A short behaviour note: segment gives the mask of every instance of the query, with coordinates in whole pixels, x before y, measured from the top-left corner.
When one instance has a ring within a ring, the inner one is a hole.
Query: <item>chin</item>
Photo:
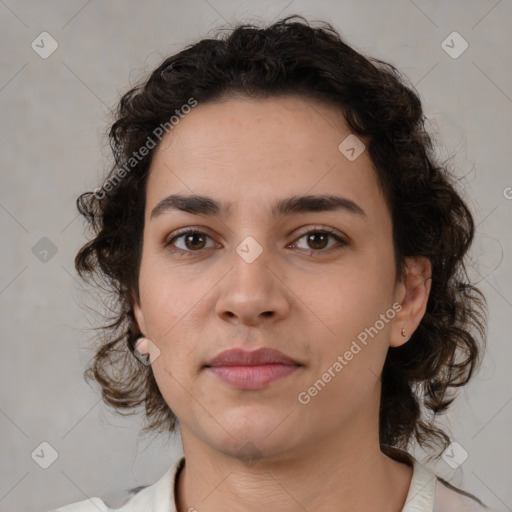
[[[246,436],[238,439],[230,439],[227,445],[221,445],[218,449],[227,456],[231,457],[238,460],[247,466],[252,466],[264,460],[269,460],[273,458],[280,457],[281,453],[284,447],[282,442],[276,443],[271,443],[263,439],[256,440]]]
[[[283,415],[272,417],[258,415],[257,419],[253,415],[247,416],[243,418],[233,419],[228,423],[220,422],[225,426],[226,430],[224,437],[220,442],[219,450],[228,455],[237,458],[250,458],[255,459],[272,457],[292,449],[292,440],[293,436],[289,429],[289,425],[284,425],[283,419]],[[282,428],[276,428],[279,424]]]

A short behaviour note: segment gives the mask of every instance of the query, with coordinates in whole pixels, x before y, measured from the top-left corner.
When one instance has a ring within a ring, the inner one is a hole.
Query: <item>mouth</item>
[[[240,349],[233,349],[222,352],[203,367],[222,381],[238,389],[249,390],[255,390],[264,388],[274,381],[287,377],[296,372],[302,365],[277,350],[269,348],[262,348],[250,352]]]

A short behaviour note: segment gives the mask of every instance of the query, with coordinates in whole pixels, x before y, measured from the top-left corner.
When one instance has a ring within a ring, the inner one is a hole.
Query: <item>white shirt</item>
[[[401,512],[494,512],[469,494],[455,488],[438,477],[410,455],[406,457],[413,466],[413,474],[405,504]],[[50,512],[172,512],[176,512],[174,492],[177,477],[184,464],[185,458],[183,457],[176,461],[166,473],[155,483],[142,489],[130,498],[121,508],[111,509],[100,499],[96,497],[62,507]]]

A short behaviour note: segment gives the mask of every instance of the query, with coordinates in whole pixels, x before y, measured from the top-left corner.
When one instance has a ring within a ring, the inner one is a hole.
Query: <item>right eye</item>
[[[174,236],[164,245],[167,247],[173,252],[178,252],[184,254],[194,252],[198,252],[202,249],[215,247],[216,245],[212,239],[213,244],[208,247],[205,246],[206,240],[211,238],[207,234],[196,229],[185,228],[174,234]],[[178,247],[175,243],[177,241],[182,243],[182,247]]]

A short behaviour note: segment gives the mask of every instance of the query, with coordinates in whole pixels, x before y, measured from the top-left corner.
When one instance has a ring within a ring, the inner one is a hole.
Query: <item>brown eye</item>
[[[330,236],[329,234],[320,233],[316,232],[307,235],[307,242],[312,249],[324,249],[327,243]]]
[[[344,239],[329,229],[323,228],[322,230],[318,229],[310,231],[299,237],[293,245],[301,249],[317,252],[327,252],[327,250],[332,248],[335,249],[342,248],[348,244]],[[303,239],[305,240],[305,246],[300,247],[299,241]],[[329,245],[329,238],[339,242]],[[334,246],[338,245],[338,247]]]
[[[166,246],[171,246],[171,250],[184,253],[198,252],[203,249],[212,247],[216,244],[212,244],[208,247],[206,246],[208,239],[212,240],[206,233],[192,229],[188,229],[179,233],[166,243]]]
[[[205,238],[202,234],[196,233],[192,233],[194,234],[189,234],[184,236],[184,242],[186,247],[191,250],[204,248],[205,242]]]

